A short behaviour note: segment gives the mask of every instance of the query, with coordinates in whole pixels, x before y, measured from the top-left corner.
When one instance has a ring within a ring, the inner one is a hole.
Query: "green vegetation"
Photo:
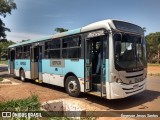
[[[3,81],[3,79],[4,78],[0,77],[0,81]]]
[[[146,36],[147,46],[147,58],[149,63],[155,63],[160,64],[160,32],[155,32],[157,33],[150,33],[150,34]]]
[[[62,28],[56,28],[55,31],[61,33],[61,32],[65,32],[69,30],[68,29]]]
[[[0,64],[3,64],[8,65],[8,61],[0,61]]]
[[[1,16],[5,18],[7,14],[11,14],[11,11],[14,9],[16,9],[16,3],[15,5],[14,0],[0,0],[0,16]],[[10,29],[5,27],[5,25],[2,20],[1,18],[0,20],[0,39],[2,37],[3,38],[7,37],[6,36],[5,32],[8,31],[10,32]]]
[[[38,96],[36,95],[32,95],[32,96],[25,99],[13,100],[2,103],[0,103],[0,111],[36,111],[40,110],[40,107],[41,105],[38,99]]]
[[[16,43],[12,42],[14,41],[9,41],[5,40],[7,41],[0,41],[0,61],[3,59],[7,59],[8,57],[8,53],[7,52],[8,46],[9,46]],[[6,62],[5,61],[5,63],[6,63]],[[1,64],[1,63],[0,62],[0,64]]]
[[[148,63],[148,66],[155,66],[160,67],[160,64],[156,64],[158,63],[154,64]]]

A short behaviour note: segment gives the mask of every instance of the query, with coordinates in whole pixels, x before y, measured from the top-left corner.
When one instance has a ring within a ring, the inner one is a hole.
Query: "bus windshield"
[[[141,36],[134,35],[126,33],[116,33],[113,38],[114,40],[115,61],[115,65],[117,69],[122,70],[127,70],[127,69],[131,70],[135,69],[135,70],[139,68],[143,68],[145,66],[146,62],[146,53],[145,42]]]

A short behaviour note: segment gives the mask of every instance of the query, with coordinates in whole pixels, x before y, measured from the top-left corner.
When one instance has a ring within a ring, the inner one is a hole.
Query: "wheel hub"
[[[77,90],[77,83],[74,81],[70,81],[68,84],[68,88],[70,92],[76,92]]]

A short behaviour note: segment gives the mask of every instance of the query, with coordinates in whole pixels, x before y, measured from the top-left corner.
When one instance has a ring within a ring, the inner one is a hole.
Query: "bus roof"
[[[14,47],[28,44],[32,43],[36,43],[37,42],[46,40],[50,39],[57,38],[69,35],[76,34],[80,33],[81,32],[81,28],[76,29],[72,30],[71,30],[64,32],[52,35],[43,37],[38,39],[33,39],[28,41],[15,44],[14,44],[8,47],[10,48]]]
[[[103,28],[107,30],[116,29],[115,25],[114,25],[113,21],[117,21],[124,22],[126,21],[115,20],[111,19],[106,19],[108,20],[104,20],[93,23],[88,25],[81,28],[76,29],[67,31],[65,32],[59,33],[52,35],[48,36],[38,39],[33,39],[25,42],[19,43],[9,46],[9,48],[10,48],[14,47],[28,44],[37,42],[42,41],[44,41],[48,39],[58,38],[70,35],[78,34],[78,33],[90,31],[101,29],[103,29]],[[129,22],[125,22],[128,23],[129,23]]]

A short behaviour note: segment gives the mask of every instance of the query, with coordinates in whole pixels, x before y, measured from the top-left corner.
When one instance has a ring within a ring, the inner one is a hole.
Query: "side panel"
[[[42,62],[42,72],[43,82],[46,83],[47,83],[55,85],[64,87],[64,78],[67,73],[71,72],[75,74],[78,78],[79,82],[80,82],[81,92],[84,92],[84,61],[83,59],[73,60],[70,59],[64,60],[64,67],[55,67],[51,65],[51,60],[49,59],[43,59]],[[64,59],[59,59],[62,60]]]
[[[20,59],[22,60],[18,59],[16,60],[15,61],[15,66],[16,76],[19,76],[19,72],[20,68],[23,68],[26,76],[25,77],[29,79],[30,79],[30,72],[29,74],[30,70],[30,60],[28,59]]]
[[[51,64],[51,60],[49,59],[43,59],[42,62],[42,74],[43,82],[45,83],[54,84],[52,85],[63,86],[61,87],[65,86],[63,84],[64,75],[63,77],[63,68],[61,67],[53,67]]]
[[[80,88],[81,92],[84,92],[84,59],[79,59],[78,61],[74,60],[76,61],[72,60],[68,59],[69,60],[65,60],[65,67],[63,71],[63,73],[64,77],[67,73],[71,72],[75,74],[78,78],[80,84]]]
[[[73,72],[78,78],[80,78],[84,79],[84,60],[83,59],[75,60],[67,59],[69,60],[65,60],[65,66],[63,71],[63,75],[65,75],[69,72]]]

